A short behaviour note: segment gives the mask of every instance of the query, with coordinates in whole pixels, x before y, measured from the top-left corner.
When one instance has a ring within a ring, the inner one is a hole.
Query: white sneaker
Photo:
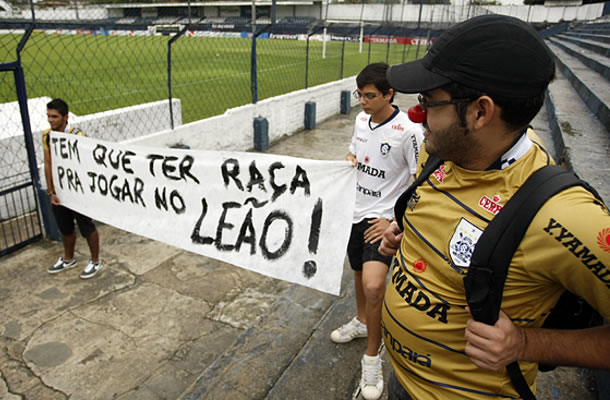
[[[356,316],[353,319],[332,332],[330,336],[331,340],[336,343],[346,343],[356,338],[363,338],[368,336],[367,326],[358,320]]]
[[[80,278],[85,279],[91,278],[95,276],[97,273],[102,267],[102,263],[101,259],[97,262],[93,262],[91,259],[84,271],[80,274]]]
[[[359,386],[362,397],[366,400],[376,400],[380,398],[383,392],[384,383],[383,382],[382,361],[380,355],[372,357],[365,354],[362,358],[361,363],[361,370],[362,368],[361,378]]]
[[[67,269],[73,268],[77,263],[75,257],[71,260],[67,261],[62,258],[64,257],[59,257],[58,261],[52,266],[48,268],[48,273],[53,274],[60,272]]]

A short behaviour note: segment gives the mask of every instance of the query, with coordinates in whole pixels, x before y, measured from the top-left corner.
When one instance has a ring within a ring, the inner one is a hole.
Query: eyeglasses
[[[474,101],[474,99],[468,98],[462,98],[432,102],[427,102],[422,94],[418,95],[418,100],[419,104],[424,112],[427,108],[431,108],[440,106],[445,105],[462,103],[466,103]]]
[[[358,100],[362,97],[363,97],[367,100],[372,100],[379,96],[382,93],[361,93],[357,90],[354,90],[352,93],[353,97],[357,100]]]

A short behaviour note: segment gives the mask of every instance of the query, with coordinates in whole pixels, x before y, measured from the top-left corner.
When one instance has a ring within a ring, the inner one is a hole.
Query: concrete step
[[[603,56],[610,57],[610,44],[607,44],[592,40],[585,39],[573,37],[572,37],[563,33],[555,36],[561,38],[576,44],[586,49],[591,50],[602,55]]]
[[[196,382],[181,395],[181,400],[210,399],[263,399],[274,387],[316,330],[317,326],[334,303],[342,299],[300,286],[291,285],[273,305],[267,314],[253,324],[207,368],[200,374]],[[337,379],[337,386],[332,389],[341,393],[349,393],[348,382]],[[344,366],[334,371],[340,377]],[[308,384],[316,390],[315,380]],[[328,373],[328,366],[324,365],[324,369]],[[317,398],[316,397],[298,397],[294,398]],[[302,379],[310,379],[307,375]],[[350,298],[350,304],[355,301]]]
[[[592,32],[606,31],[610,30],[610,22],[601,22],[597,21],[599,22],[593,22],[582,24],[581,24],[574,26],[573,30]]]
[[[582,31],[570,30],[571,31],[564,32],[563,35],[578,38],[586,39],[603,43],[610,43],[610,30],[603,34],[595,34],[587,32]]]
[[[557,71],[556,78],[551,84],[547,93],[546,105],[547,115],[555,143],[558,148],[559,161],[563,163],[583,179],[591,184],[600,194],[606,203],[610,205],[610,137],[608,133],[607,126],[603,126],[598,119],[594,117],[591,111],[576,92],[564,75]]]
[[[554,44],[549,43],[549,46],[554,53],[558,68],[569,81],[596,118],[600,121],[606,131],[606,136],[610,131],[610,82],[604,79],[601,79],[600,74],[590,69],[578,59],[572,56]]]
[[[590,50],[585,49],[565,40],[562,40],[557,37],[550,37],[548,40],[572,56],[577,58],[587,66],[601,75],[610,82],[610,59]]]
[[[345,344],[336,344],[331,341],[329,336],[332,331],[345,323],[355,315],[356,309],[353,285],[350,283],[343,293],[343,297],[330,308],[314,332],[267,396],[265,400],[306,399],[350,399],[354,397],[360,378],[360,360],[366,348],[367,343],[365,338],[357,339]],[[382,354],[384,379],[386,383],[392,368],[385,350]],[[380,400],[387,399],[387,384]]]

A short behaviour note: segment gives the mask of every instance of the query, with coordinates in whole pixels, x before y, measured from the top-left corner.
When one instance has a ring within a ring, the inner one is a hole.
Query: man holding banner
[[[353,93],[359,100],[363,110],[357,117],[352,140],[346,159],[357,169],[357,190],[352,229],[347,251],[349,260],[354,273],[357,308],[357,316],[331,333],[331,340],[337,343],[345,343],[360,337],[368,337],[367,348],[361,361],[362,373],[358,390],[365,399],[378,399],[383,391],[382,365],[379,350],[381,342],[381,312],[386,276],[392,258],[379,254],[378,249],[383,233],[392,220],[394,203],[416,170],[419,148],[423,140],[422,128],[410,121],[407,115],[392,104],[394,92],[385,77],[388,65],[384,63],[376,63],[365,67],[357,77],[357,90]]]
[[[50,139],[50,130],[82,136],[85,136],[81,130],[68,124],[68,104],[61,99],[55,99],[47,104],[47,116],[50,128],[42,132],[42,140],[44,155],[44,166],[48,192],[57,224],[62,235],[64,250],[64,256],[59,258],[57,262],[48,269],[48,273],[55,274],[67,269],[73,268],[77,264],[74,254],[76,239],[74,220],[78,225],[82,236],[86,238],[91,254],[91,260],[80,276],[84,280],[95,276],[102,266],[99,256],[99,235],[91,218],[87,217],[61,205],[55,190],[55,186],[53,181]]]

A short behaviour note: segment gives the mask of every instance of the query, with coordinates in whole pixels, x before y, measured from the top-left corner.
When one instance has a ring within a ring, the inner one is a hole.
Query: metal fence
[[[4,175],[0,189],[0,256],[24,246],[42,236],[39,212],[36,201],[37,197],[38,180],[32,135],[28,123],[21,130],[20,135],[13,135],[8,132],[0,132],[0,140],[3,150],[3,157],[2,170]],[[3,87],[12,88],[18,104],[10,114],[5,115],[5,121],[7,125],[14,124],[18,121],[28,121],[27,95],[25,91],[24,72],[18,57],[16,61],[0,63],[0,79]],[[31,32],[30,28],[15,46],[18,55]]]
[[[0,7],[0,65],[20,66],[25,82],[16,82],[7,67],[0,72],[0,221],[3,231],[0,241],[0,255],[21,243],[40,237],[39,208],[45,197],[36,195],[43,186],[42,160],[41,131],[47,128],[46,103],[57,96],[70,104],[70,121],[90,136],[113,141],[117,141],[174,128],[178,125],[224,113],[227,109],[354,75],[370,62],[383,61],[393,64],[423,56],[427,41],[440,33],[434,30],[391,25],[331,24],[311,18],[285,18],[273,23],[264,17],[254,25],[246,18],[187,16],[168,8],[167,15],[142,16],[140,11],[132,16],[112,16],[112,8],[80,7],[75,2],[56,8],[41,5],[44,1],[3,12]],[[20,89],[27,100],[26,114],[20,107],[17,94]],[[27,223],[14,225],[25,215],[31,216]]]

